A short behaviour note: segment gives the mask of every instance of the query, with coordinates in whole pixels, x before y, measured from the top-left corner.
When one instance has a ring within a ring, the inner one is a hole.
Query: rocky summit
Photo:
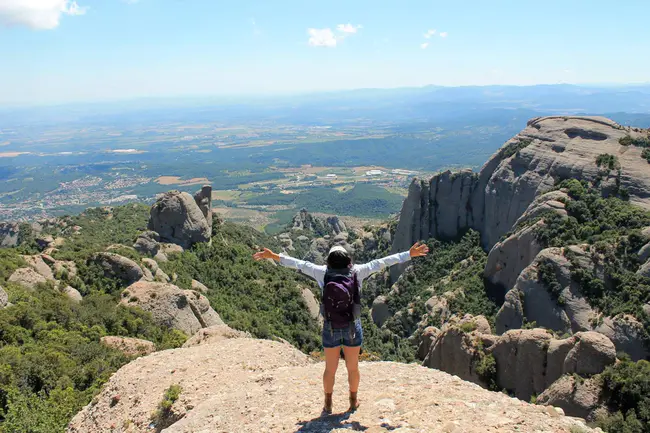
[[[647,161],[641,157],[642,148],[623,144],[626,137],[642,137],[644,132],[622,126],[604,117],[553,116],[531,119],[524,130],[511,139],[485,163],[479,173],[466,170],[454,173],[447,171],[428,179],[415,179],[410,187],[408,196],[403,205],[392,251],[402,251],[418,239],[439,238],[454,238],[465,229],[472,228],[481,232],[483,246],[489,250],[517,221],[540,194],[554,185],[557,180],[573,178],[593,181],[602,174],[596,163],[599,155],[609,154],[617,157],[621,168],[608,173],[603,181],[605,192],[622,187],[629,195],[630,201],[650,209],[650,172]]]
[[[322,433],[350,431],[415,433],[420,432],[530,432],[567,433],[592,431],[581,420],[564,416],[562,410],[551,406],[536,406],[500,393],[491,392],[449,374],[419,366],[388,362],[362,362],[360,366],[362,381],[360,392],[361,406],[355,413],[344,413],[347,406],[347,384],[345,368],[339,368],[334,397],[334,415],[321,416],[323,363],[314,361],[288,344],[234,336],[197,346],[160,352],[133,361],[114,374],[98,396],[69,423],[68,433],[127,432],[203,433],[230,432],[291,432]],[[160,407],[170,388],[176,390],[171,406]]]

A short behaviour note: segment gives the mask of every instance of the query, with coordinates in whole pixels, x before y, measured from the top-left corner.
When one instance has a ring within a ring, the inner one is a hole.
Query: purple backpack
[[[340,273],[328,270],[325,276],[323,295],[323,304],[324,318],[330,322],[333,328],[344,328],[350,326],[350,323],[360,316],[360,299],[358,279],[356,273]]]

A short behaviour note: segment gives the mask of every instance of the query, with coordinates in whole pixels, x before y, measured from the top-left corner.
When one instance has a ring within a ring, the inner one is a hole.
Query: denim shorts
[[[361,347],[363,340],[363,334],[360,319],[356,319],[349,327],[341,328],[332,328],[330,321],[325,321],[323,325],[322,337],[323,347],[326,348],[336,348],[341,346],[350,347]]]

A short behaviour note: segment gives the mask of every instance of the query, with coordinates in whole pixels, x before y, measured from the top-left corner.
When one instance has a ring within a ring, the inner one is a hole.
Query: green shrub
[[[601,375],[603,382],[603,392],[609,407],[613,415],[599,420],[599,426],[607,431],[636,432],[644,432],[650,430],[650,362],[642,360],[637,362],[623,361],[613,366],[608,367]]]
[[[647,148],[643,150],[641,155],[642,157],[643,158],[650,163],[650,149]]]
[[[620,164],[617,157],[613,155],[607,154],[599,154],[596,159],[596,165],[599,167],[603,167],[609,170],[614,170],[620,168]]]
[[[495,391],[498,391],[498,387],[496,381],[496,361],[493,355],[479,350],[478,357],[474,361],[473,366],[474,370],[479,376],[483,382],[487,385],[488,389]]]
[[[157,431],[160,431],[172,424],[174,421],[172,417],[171,409],[173,405],[179,398],[182,390],[180,386],[175,384],[170,386],[165,392],[162,399],[159,403],[155,412],[152,414],[151,419],[155,426]]]
[[[527,139],[522,139],[515,142],[510,143],[502,150],[502,154],[503,158],[508,158],[514,155],[531,144],[533,140]]]
[[[466,333],[470,333],[477,329],[478,326],[475,321],[468,321],[466,322],[461,324],[460,327],[461,330]]]

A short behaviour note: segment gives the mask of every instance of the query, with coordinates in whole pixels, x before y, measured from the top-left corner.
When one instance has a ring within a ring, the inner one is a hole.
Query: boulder
[[[132,260],[117,254],[108,252],[100,252],[91,257],[90,261],[99,265],[103,270],[106,277],[120,279],[125,285],[129,285],[143,278],[144,277],[144,273],[138,264]]]
[[[68,279],[72,279],[76,277],[78,272],[75,261],[67,261],[55,260],[53,264],[52,263],[52,268],[56,277],[58,278],[67,272]]]
[[[650,278],[650,260],[648,260],[637,270],[637,274],[647,278]]]
[[[558,340],[554,339],[550,341],[547,352],[546,359],[547,366],[546,371],[546,387],[548,387],[558,379],[565,373],[564,364],[566,357],[576,344],[576,338],[574,337]]]
[[[235,330],[224,324],[222,325],[214,325],[200,330],[187,340],[183,345],[184,348],[197,346],[199,345],[212,344],[222,340],[236,338],[251,338],[250,334],[246,332]]]
[[[154,343],[150,341],[136,338],[115,336],[105,336],[100,339],[101,344],[107,347],[121,351],[124,354],[129,357],[134,357],[143,356],[155,352],[156,348]]]
[[[208,291],[208,289],[205,285],[200,282],[196,280],[192,279],[191,284],[191,289],[197,291],[201,293],[207,293]]]
[[[19,235],[20,231],[20,225],[17,223],[12,223],[2,222],[0,225],[0,247],[6,248],[10,248],[18,246]]]
[[[595,421],[596,415],[604,406],[604,400],[601,394],[601,388],[596,377],[584,380],[577,380],[573,375],[567,375],[556,381],[537,397],[536,404],[548,405],[561,408],[568,416],[578,417],[591,422]]]
[[[429,353],[432,345],[433,345],[441,331],[437,327],[429,326],[424,329],[418,336],[417,353],[417,357],[420,361],[424,361]]]
[[[62,289],[61,288],[61,292],[74,302],[80,302],[84,299],[83,298],[79,291],[74,288],[70,286],[67,286]]]
[[[183,248],[190,248],[194,243],[210,242],[212,227],[208,222],[201,209],[196,203],[193,197],[186,192],[170,191],[157,200],[151,208],[148,229],[158,233],[162,241],[179,245]]]
[[[309,288],[305,287],[301,289],[301,296],[305,304],[310,315],[314,320],[321,321],[320,310],[320,306],[313,293]]]
[[[451,326],[441,332],[431,345],[430,350],[423,362],[424,366],[437,369],[455,375],[464,380],[480,384],[482,383],[481,379],[474,369],[474,364],[479,348],[477,344],[477,339],[461,330],[459,327]]]
[[[612,365],[616,362],[616,350],[614,344],[605,335],[591,331],[589,332],[580,332],[575,335],[576,344],[568,353],[564,361],[564,373],[576,373],[582,376],[591,376],[602,372],[607,366]]]
[[[200,190],[196,192],[194,196],[194,200],[204,216],[211,231],[212,229],[212,212],[211,208],[212,192],[212,185],[204,185]]]
[[[4,289],[4,288],[0,286],[0,309],[4,308],[7,306],[8,300],[9,298],[7,293]]]
[[[447,299],[445,297],[441,296],[434,295],[425,302],[425,307],[428,314],[438,325],[444,324],[451,315],[451,312],[449,311]]]
[[[381,327],[392,315],[387,304],[387,298],[384,296],[379,296],[374,299],[371,310],[371,315],[372,319],[376,326]]]
[[[179,330],[190,336],[202,328],[223,323],[216,312],[211,308],[207,299],[195,291],[183,290],[172,284],[155,282],[138,281],[125,289],[122,294],[121,305],[136,306],[151,313],[154,321],[160,325],[171,327]]]
[[[522,304],[520,298],[520,292],[516,289],[512,289],[506,293],[504,302],[497,314],[495,324],[496,330],[496,334],[500,335],[512,329],[520,329],[522,326],[524,317]]]
[[[649,242],[643,246],[638,252],[638,257],[641,263],[643,263],[647,262],[650,258],[650,242]]]
[[[36,243],[39,249],[42,251],[48,248],[54,244],[54,238],[50,235],[46,235],[44,236],[40,236],[35,239]]]
[[[634,362],[643,359],[647,359],[650,355],[650,341],[648,341],[643,325],[634,317],[630,315],[621,315],[614,317],[605,317],[600,325],[596,327],[596,331],[608,337],[613,342],[617,352],[626,352]],[[650,308],[645,309],[650,311]]]
[[[8,282],[14,283],[22,286],[27,289],[31,290],[35,290],[38,284],[42,283],[46,283],[48,281],[41,274],[37,273],[34,269],[30,268],[17,268],[12,274],[9,278]]]
[[[497,370],[497,384],[500,388],[504,388],[513,393],[517,398],[528,401],[533,394],[540,394],[546,387],[545,375],[546,369],[546,353],[552,337],[545,329],[533,329],[531,330],[511,330],[502,335],[493,346],[487,349],[495,357]]]
[[[158,253],[160,246],[160,238],[159,234],[154,231],[145,231],[139,235],[136,241],[133,246],[135,250],[142,254],[150,256],[154,256]]]
[[[155,260],[148,258],[143,258],[141,261],[143,265],[143,270],[145,266],[147,268],[154,274],[159,270],[159,266],[157,262]]]
[[[44,261],[40,255],[36,255],[32,256],[23,255],[22,258],[30,268],[34,269],[38,274],[42,275],[45,279],[50,280],[54,280],[54,276],[51,269]]]

